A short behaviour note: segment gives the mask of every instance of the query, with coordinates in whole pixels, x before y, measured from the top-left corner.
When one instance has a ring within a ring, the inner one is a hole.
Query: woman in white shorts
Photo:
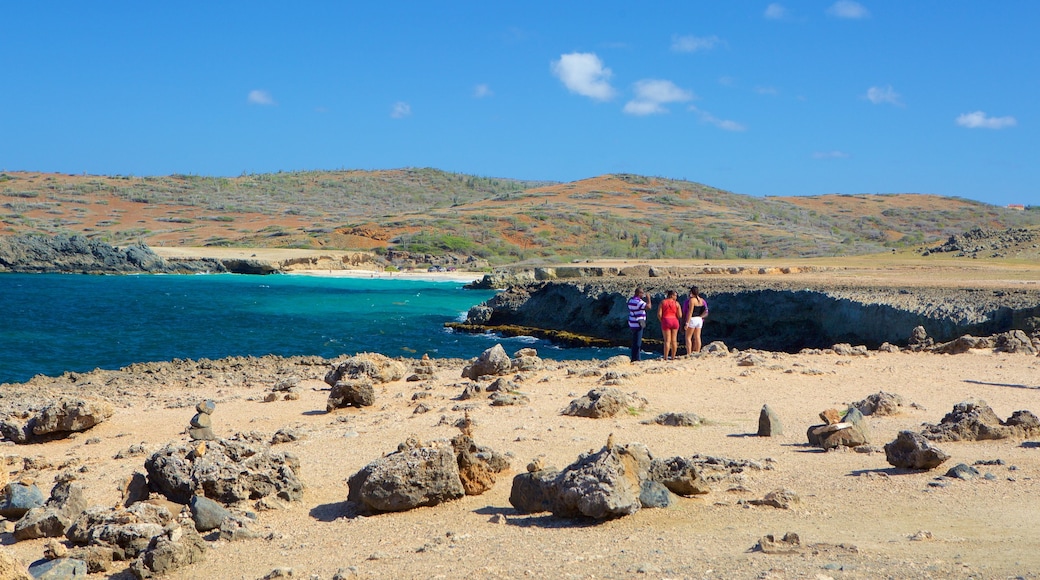
[[[699,295],[699,290],[697,286],[690,287],[688,299],[682,305],[684,316],[684,323],[683,325],[687,356],[701,351],[701,330],[703,326],[703,320],[708,314],[708,306],[706,300]]]

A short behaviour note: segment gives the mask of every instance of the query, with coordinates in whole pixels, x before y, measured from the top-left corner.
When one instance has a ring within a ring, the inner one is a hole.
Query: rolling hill
[[[430,169],[373,170],[313,171],[245,175],[233,178],[175,175],[160,177],[100,176],[13,172],[0,173],[0,235],[79,233],[117,245],[140,240],[150,245],[357,249],[381,251],[392,248],[424,253],[456,252],[477,255],[495,262],[599,257],[704,259],[832,256],[864,254],[931,245],[973,228],[1040,227],[1040,208],[1013,210],[959,198],[920,194],[842,194],[802,197],[756,197],[732,193],[694,182],[626,174],[611,174],[565,183],[479,177]]]

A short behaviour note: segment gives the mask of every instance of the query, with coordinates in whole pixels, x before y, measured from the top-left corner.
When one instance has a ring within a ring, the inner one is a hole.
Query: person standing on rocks
[[[684,302],[682,306],[684,317],[683,325],[687,356],[701,351],[701,330],[703,326],[703,320],[708,314],[708,306],[706,300],[698,294],[700,289],[696,286],[691,286],[688,297]]]
[[[673,290],[669,290],[666,295],[666,299],[659,304],[657,313],[661,326],[664,339],[664,356],[665,360],[675,360],[677,353],[677,337],[680,324],[679,320],[682,316],[682,309],[677,300],[677,293]]]
[[[631,361],[636,362],[640,360],[640,354],[642,346],[642,339],[646,324],[646,312],[651,306],[650,296],[646,296],[642,287],[637,287],[634,291],[633,296],[627,301],[628,311],[628,325],[632,333],[631,354]]]

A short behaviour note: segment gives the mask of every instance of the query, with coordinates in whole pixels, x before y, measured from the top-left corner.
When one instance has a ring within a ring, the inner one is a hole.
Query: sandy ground
[[[1003,419],[1019,408],[1040,412],[1040,357],[975,352],[958,356],[883,352],[866,357],[766,354],[766,364],[742,368],[734,356],[628,363],[602,370],[597,363],[549,363],[546,369],[514,377],[530,405],[492,408],[484,399],[458,400],[461,367],[456,363],[439,365],[435,380],[383,384],[374,407],[325,412],[326,384],[307,378],[300,400],[264,403],[265,386],[122,393],[112,419],[68,440],[3,448],[12,477],[33,477],[47,492],[61,463],[83,464],[78,477],[93,505],[116,505],[120,486],[133,471],[143,471],[144,456],[113,457],[140,442],[151,452],[170,441],[183,440],[194,402],[208,397],[218,401],[213,423],[219,434],[253,430],[269,433],[290,426],[307,434],[303,439],[276,447],[300,456],[305,499],[284,510],[260,512],[256,528],[263,538],[236,542],[210,541],[205,563],[178,570],[170,579],[260,578],[276,567],[293,567],[296,577],[330,579],[338,570],[365,578],[813,578],[1040,578],[1040,500],[1040,442],[1012,440],[939,444],[952,458],[932,472],[906,472],[890,467],[883,453],[826,452],[807,446],[804,433],[823,409],[843,407],[880,391],[895,393],[916,404],[897,416],[867,417],[873,443],[880,447],[902,430],[939,422],[957,401],[984,398]],[[546,514],[521,515],[508,502],[512,476],[538,456],[562,468],[584,451],[600,448],[612,432],[616,443],[643,442],[658,457],[699,454],[760,461],[774,469],[745,471],[719,483],[705,496],[678,498],[671,508],[643,510],[623,518],[601,522],[556,519]],[[346,503],[348,476],[413,434],[423,440],[451,437],[459,432],[449,425],[467,409],[476,423],[475,440],[511,457],[513,471],[502,475],[490,492],[433,507],[367,517],[356,516]],[[650,407],[608,419],[577,418],[559,414],[569,401],[602,383],[592,369],[624,373],[622,389],[647,398]],[[751,550],[763,535],[796,532],[805,544],[825,544],[803,554],[771,555]],[[641,423],[666,411],[697,413],[711,422],[700,427],[671,427]],[[793,490],[802,500],[789,510],[743,504],[778,488]],[[754,437],[762,404],[769,404],[783,420],[785,437]],[[1005,463],[977,467],[992,479],[937,480],[950,466],[998,459]],[[10,534],[1,535],[3,545],[24,563],[42,558],[43,539],[13,543]],[[38,457],[53,467],[18,473],[21,457]],[[421,392],[431,411],[415,415],[413,394]]]

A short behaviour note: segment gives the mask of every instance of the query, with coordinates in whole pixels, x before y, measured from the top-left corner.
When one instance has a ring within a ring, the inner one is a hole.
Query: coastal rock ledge
[[[656,306],[669,288],[680,292],[694,284],[701,286],[711,307],[703,332],[707,341],[720,340],[734,348],[795,352],[804,348],[827,348],[842,342],[875,349],[884,343],[905,345],[916,327],[921,326],[935,342],[949,341],[966,334],[985,336],[1019,329],[1028,334],[1040,332],[1040,290],[1016,290],[868,287],[781,281],[739,281],[719,279],[628,277],[621,279],[566,281],[542,281],[514,285],[470,311],[466,325],[488,330],[506,326],[577,334],[617,345],[627,345],[631,338],[626,322],[626,301],[637,284],[647,290]],[[654,311],[650,313],[645,336],[650,340],[662,338]]]

